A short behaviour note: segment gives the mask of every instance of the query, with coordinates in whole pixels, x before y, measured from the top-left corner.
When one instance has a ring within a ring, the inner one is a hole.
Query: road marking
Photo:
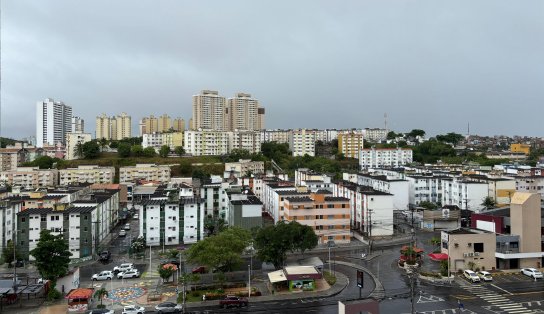
[[[508,291],[493,284],[489,284],[492,286],[507,293],[511,295],[512,295],[514,294]]]
[[[445,300],[441,298],[433,295],[431,295],[427,297],[425,296],[420,296],[418,301],[416,302],[419,303],[426,303],[441,302]]]

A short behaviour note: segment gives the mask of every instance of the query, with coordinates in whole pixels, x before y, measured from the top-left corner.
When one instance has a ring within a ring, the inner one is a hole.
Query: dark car
[[[244,306],[248,306],[248,299],[239,297],[238,296],[228,295],[223,299],[219,301],[219,304],[220,308],[227,308],[233,306],[240,307]]]
[[[102,262],[107,262],[109,261],[111,257],[111,253],[108,251],[104,251],[99,254],[99,260]]]
[[[192,269],[192,273],[195,274],[200,273],[198,274],[203,274],[207,272],[206,267],[202,266],[197,266],[199,267],[196,267]]]
[[[23,267],[24,267],[24,261],[22,260],[18,260],[14,262],[16,268]]]

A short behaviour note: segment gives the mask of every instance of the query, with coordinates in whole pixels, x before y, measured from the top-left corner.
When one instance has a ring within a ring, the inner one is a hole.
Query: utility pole
[[[372,250],[372,214],[373,211],[371,209],[367,209],[368,217],[368,225],[369,243],[369,256]]]

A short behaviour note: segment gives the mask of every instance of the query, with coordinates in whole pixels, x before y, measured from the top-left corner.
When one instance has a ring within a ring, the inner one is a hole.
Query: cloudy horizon
[[[366,128],[383,127],[385,112],[388,117],[388,128],[397,132],[406,132],[416,128],[425,130],[430,135],[454,132],[466,134],[468,122],[472,134],[542,136],[539,113],[544,102],[544,62],[544,1],[472,1],[438,2],[429,0],[387,1],[298,1],[294,2],[262,1],[114,1],[78,1],[62,0],[40,1],[19,0],[1,2],[2,105],[1,136],[21,139],[35,134],[35,110],[37,102],[50,98],[72,106],[73,114],[85,119],[85,131],[94,134],[96,116],[105,113],[110,116],[125,112],[132,117],[133,136],[138,136],[138,122],[143,116],[168,114],[173,118],[180,116],[188,122],[191,116],[191,97],[205,89],[217,90],[226,99],[239,92],[251,93],[266,108],[265,123],[267,128]]]

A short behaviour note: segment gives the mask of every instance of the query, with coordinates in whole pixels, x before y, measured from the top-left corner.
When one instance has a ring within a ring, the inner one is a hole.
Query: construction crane
[[[271,164],[274,170],[278,173],[285,173],[283,169],[277,165],[277,164],[272,158],[271,160]]]

